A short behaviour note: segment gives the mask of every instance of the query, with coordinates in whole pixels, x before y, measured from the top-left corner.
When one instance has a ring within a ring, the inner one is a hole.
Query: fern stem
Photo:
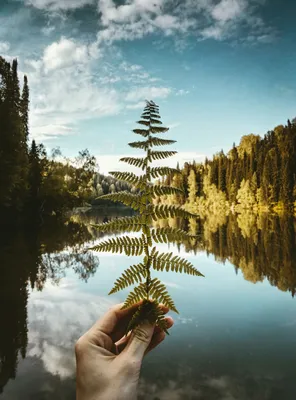
[[[149,159],[150,151],[151,143],[150,145],[151,134],[150,129],[151,131],[151,109],[150,112],[149,127],[148,144],[149,142],[148,147],[146,153],[147,160],[148,160],[145,168],[146,182],[146,189],[145,194],[146,200],[145,221],[145,225],[147,228],[147,216],[149,204],[149,183],[151,183],[150,168],[149,163],[150,163]],[[146,238],[146,242],[145,242],[147,261],[146,265],[147,271],[146,285],[147,301],[149,301],[149,290],[151,279],[151,270],[150,272],[151,264],[151,260],[150,256],[148,238],[147,231],[147,229],[145,233]]]

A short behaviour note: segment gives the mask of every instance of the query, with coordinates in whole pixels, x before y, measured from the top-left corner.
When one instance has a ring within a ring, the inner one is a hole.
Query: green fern
[[[182,190],[172,187],[153,183],[152,179],[180,173],[178,169],[166,167],[151,167],[151,163],[155,160],[163,160],[178,153],[174,151],[156,151],[151,149],[155,147],[174,144],[175,140],[167,140],[156,137],[155,134],[168,132],[168,128],[161,126],[158,106],[150,100],[146,106],[138,123],[145,126],[145,129],[133,129],[134,133],[145,138],[146,140],[129,143],[130,147],[144,150],[146,154],[143,158],[125,157],[120,160],[142,170],[143,174],[139,176],[130,172],[110,172],[116,179],[121,180],[133,185],[138,189],[138,194],[123,192],[101,196],[100,198],[122,203],[130,207],[140,214],[127,218],[122,218],[106,223],[94,226],[101,232],[142,232],[141,237],[131,237],[127,236],[111,238],[94,246],[92,250],[102,252],[123,253],[129,256],[136,256],[143,255],[143,262],[130,267],[118,278],[109,294],[113,294],[130,286],[135,285],[134,289],[130,292],[124,303],[123,308],[127,308],[139,303],[138,310],[134,313],[126,332],[134,329],[146,320],[159,326],[163,331],[167,332],[165,316],[160,304],[161,303],[173,311],[178,312],[176,307],[164,284],[156,278],[152,278],[151,271],[170,271],[189,274],[195,276],[203,276],[190,262],[171,253],[159,253],[152,243],[181,243],[185,240],[197,238],[179,229],[165,228],[153,229],[152,224],[155,220],[180,217],[189,219],[197,216],[186,211],[181,207],[153,204],[153,199],[164,195],[183,194]]]

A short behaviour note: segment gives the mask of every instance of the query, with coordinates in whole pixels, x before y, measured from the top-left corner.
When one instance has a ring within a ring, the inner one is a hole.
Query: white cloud
[[[56,29],[55,26],[51,25],[52,26],[47,26],[41,29],[41,32],[46,36],[48,36]]]
[[[63,37],[52,43],[45,48],[42,55],[39,59],[25,59],[25,71],[29,76],[32,98],[30,110],[30,124],[32,137],[40,141],[78,133],[78,123],[83,120],[118,114],[121,110],[144,108],[145,98],[165,98],[173,91],[169,88],[160,86],[144,86],[148,82],[159,79],[149,75],[141,65],[129,63],[123,60],[121,56],[116,56],[113,64],[106,62],[98,47],[98,43],[94,42],[87,45],[78,40]],[[120,81],[120,86],[116,85]]]
[[[109,43],[125,40],[133,40],[140,39],[146,36],[154,34],[162,33],[166,35],[174,35],[176,48],[183,48],[187,44],[183,41],[189,34],[206,39],[210,38],[215,40],[236,39],[240,37],[240,29],[242,20],[258,41],[264,42],[264,37],[260,29],[253,23],[256,11],[255,3],[244,0],[222,0],[218,2],[202,0],[185,0],[177,5],[171,0],[132,0],[126,1],[118,7],[113,0],[99,0],[98,7],[102,25],[106,27],[98,32],[98,44]],[[267,28],[263,22],[263,28]]]
[[[163,15],[159,15],[155,18],[154,22],[156,26],[164,30],[177,28],[179,25],[177,17],[170,15],[167,14]]]
[[[39,9],[43,9],[52,11],[63,10],[69,10],[74,9],[81,8],[87,5],[95,3],[96,0],[25,0],[25,5],[30,6],[32,6]]]
[[[128,92],[126,96],[126,100],[132,102],[137,102],[141,100],[147,100],[159,98],[166,98],[172,91],[172,89],[168,87],[157,87],[154,86],[150,87],[142,87],[134,89]]]
[[[38,140],[54,139],[60,136],[73,134],[77,132],[77,124],[82,120],[117,114],[124,106],[120,100],[120,95],[113,87],[109,88],[98,79],[94,79],[94,73],[92,69],[93,62],[97,66],[96,53],[94,57],[90,49],[92,45],[88,46],[75,40],[62,37],[59,41],[53,43],[46,47],[40,59],[34,60],[26,60],[25,64],[29,71],[29,75],[32,98],[30,118],[30,124],[32,137]]]
[[[211,14],[217,21],[225,22],[236,18],[242,14],[246,7],[246,4],[244,0],[223,0],[219,3],[212,9]]]
[[[186,95],[190,93],[188,90],[181,89],[177,91],[176,94],[178,96],[182,96]]]
[[[225,32],[225,31],[222,26],[221,26],[215,25],[217,26],[211,26],[201,31],[201,34],[203,38],[208,39],[222,40],[224,36]]]
[[[177,13],[173,13],[174,8],[171,0],[132,0],[116,7],[114,0],[100,0],[98,4],[98,9],[101,16],[101,21],[105,29],[98,32],[98,43],[104,42],[111,43],[115,41],[140,39],[148,35],[155,33],[162,32],[168,35],[174,32],[181,32],[186,33],[190,27],[194,27],[198,21],[187,16],[183,17]],[[165,10],[170,12],[165,12]]]
[[[160,12],[162,4],[164,3],[164,0],[134,0],[126,4],[116,6],[113,0],[100,0],[98,4],[98,8],[102,16],[101,18],[104,25],[108,25],[112,22],[130,22],[135,21],[138,17],[142,17],[148,14],[157,14]]]
[[[145,106],[145,101],[143,101],[133,104],[129,104],[125,107],[128,109],[143,109]]]
[[[141,65],[135,64],[130,64],[125,61],[120,64],[120,68],[124,70],[125,71],[131,71],[133,72],[142,70],[143,67]]]
[[[78,64],[83,64],[88,62],[89,55],[88,50],[86,45],[77,43],[73,40],[62,37],[59,42],[55,42],[50,45],[45,49],[43,58],[44,68],[46,72],[50,71],[55,69],[68,67],[73,65],[73,63]]]
[[[7,42],[0,42],[0,52],[2,53],[7,52],[10,48],[10,44]]]

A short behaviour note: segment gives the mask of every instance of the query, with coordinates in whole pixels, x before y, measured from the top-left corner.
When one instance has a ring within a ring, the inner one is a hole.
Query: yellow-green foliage
[[[216,214],[220,212],[221,210],[225,210],[229,208],[229,203],[226,198],[226,194],[217,188],[217,186],[213,184],[210,184],[210,179],[208,175],[205,175],[203,180],[204,192],[204,196],[202,196],[196,200],[198,209],[201,213],[205,212],[209,212]]]
[[[173,311],[178,312],[175,305],[164,284],[156,278],[152,278],[151,271],[170,271],[190,274],[196,276],[203,276],[190,262],[170,253],[159,253],[154,245],[156,243],[181,243],[185,240],[194,240],[196,236],[188,234],[184,231],[176,228],[168,227],[161,221],[180,218],[194,219],[196,215],[185,210],[180,206],[175,205],[176,196],[183,196],[183,190],[170,186],[164,186],[159,183],[154,184],[152,180],[160,177],[180,175],[180,170],[166,167],[152,167],[151,163],[155,160],[160,160],[175,155],[176,151],[159,151],[151,150],[155,147],[172,144],[176,141],[162,139],[155,136],[156,133],[164,133],[169,130],[161,125],[158,106],[153,101],[148,102],[138,123],[147,128],[132,130],[135,134],[143,136],[146,140],[129,143],[130,147],[144,150],[145,154],[143,158],[125,157],[120,160],[140,169],[144,172],[139,176],[130,172],[110,172],[114,177],[134,185],[138,191],[136,195],[125,192],[108,194],[99,198],[122,203],[137,211],[138,215],[127,218],[123,218],[95,226],[102,232],[143,232],[140,237],[121,236],[109,239],[98,244],[91,249],[100,252],[124,253],[128,256],[133,255],[144,255],[143,262],[130,267],[117,279],[113,288],[109,294],[114,293],[131,285],[136,285],[125,301],[123,309],[141,302],[129,326],[128,331],[133,329],[145,320],[155,323],[163,330],[167,331],[163,312],[159,305],[161,303]],[[169,202],[156,201],[160,197],[165,197]],[[152,222],[160,228],[152,228]]]
[[[237,210],[244,209],[252,209],[255,207],[256,203],[256,188],[257,187],[253,188],[252,187],[249,180],[245,180],[243,179],[241,183],[240,188],[238,191],[237,198],[238,203]]]

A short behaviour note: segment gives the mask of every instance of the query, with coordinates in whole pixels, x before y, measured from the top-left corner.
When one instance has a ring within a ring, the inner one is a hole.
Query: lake
[[[170,250],[185,256],[204,274],[203,278],[164,272],[156,274],[166,285],[181,314],[170,313],[176,322],[169,337],[145,359],[139,391],[139,400],[184,400],[188,399],[221,400],[295,400],[296,393],[296,301],[293,297],[296,291],[296,220],[290,216],[254,215],[246,213],[240,216],[212,215],[206,216],[193,226],[186,226],[199,237],[181,246],[170,246]],[[82,253],[84,248],[100,240],[100,235],[89,225],[128,214],[127,210],[115,209],[111,211],[95,211],[73,215],[70,221],[52,221],[37,229],[31,226],[18,233],[8,230],[2,232],[0,250],[0,304],[1,318],[0,341],[0,399],[15,400],[75,399],[75,372],[74,343],[111,305],[123,301],[129,291],[120,292],[116,295],[106,296],[114,282],[125,268],[140,258],[106,254]],[[179,221],[165,221],[172,226],[178,225]]]

